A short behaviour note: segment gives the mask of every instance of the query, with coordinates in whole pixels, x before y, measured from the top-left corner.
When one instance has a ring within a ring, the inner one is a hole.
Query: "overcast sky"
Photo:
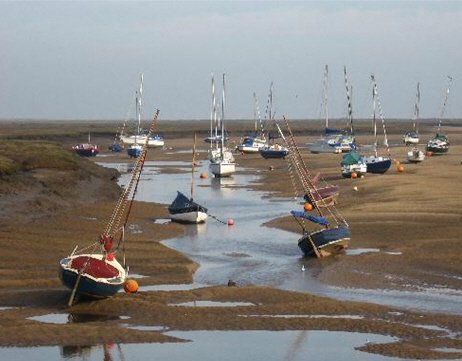
[[[456,1],[400,1],[316,2],[268,1],[140,2],[136,1],[60,2],[1,2],[0,7],[0,118],[103,119],[125,119],[128,113],[134,115],[134,95],[138,85],[140,72],[144,74],[144,118],[148,119],[158,106],[161,119],[208,119],[210,112],[210,80],[212,71],[218,84],[222,73],[226,73],[227,103],[226,118],[253,118],[254,110],[253,92],[257,93],[262,113],[266,103],[270,82],[274,81],[274,106],[277,118],[284,115],[291,119],[321,118],[322,88],[324,65],[329,65],[329,112],[331,117],[344,117],[347,110],[343,66],[347,67],[349,79],[353,87],[353,110],[356,118],[371,117],[372,107],[370,74],[375,74],[384,118],[412,118],[416,84],[420,82],[421,97],[420,112],[422,118],[439,117],[449,74],[454,78],[446,112],[446,117],[462,117],[462,2]]]

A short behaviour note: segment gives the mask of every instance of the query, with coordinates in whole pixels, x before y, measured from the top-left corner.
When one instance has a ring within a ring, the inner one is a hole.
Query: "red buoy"
[[[234,224],[234,220],[232,219],[228,219],[227,224],[229,226],[235,225]]]
[[[114,254],[112,253],[108,253],[106,257],[107,260],[109,261],[113,261],[114,259]]]

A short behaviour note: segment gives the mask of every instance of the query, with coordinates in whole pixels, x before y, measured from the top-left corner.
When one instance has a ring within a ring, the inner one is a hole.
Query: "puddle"
[[[166,218],[157,218],[159,219],[154,219],[153,222],[155,224],[168,224],[172,221],[170,219]]]
[[[358,248],[354,249],[347,249],[346,252],[347,255],[358,255],[366,253],[375,253],[380,252],[380,249],[374,248]]]
[[[287,319],[298,318],[311,318],[315,319],[319,318],[334,319],[348,319],[357,320],[364,319],[364,316],[356,315],[239,315],[239,317],[251,317],[260,318],[258,317],[267,318],[283,318]]]
[[[255,304],[250,302],[222,302],[214,301],[200,300],[196,300],[198,301],[194,301],[172,304],[169,305],[172,306],[176,306],[197,307],[230,307],[251,306],[255,306]]]
[[[164,332],[169,330],[169,328],[164,326],[159,326],[155,325],[151,326],[135,325],[126,324],[122,324],[119,326],[126,328],[126,329],[130,329],[142,331],[153,331]]]
[[[141,286],[139,287],[139,291],[186,291],[201,288],[207,287],[207,285],[203,284],[191,283],[193,284],[175,284],[155,285]]]
[[[27,318],[27,319],[44,323],[61,324],[78,323],[101,322],[124,319],[124,317],[127,318],[127,316],[114,316],[95,314],[81,314],[73,313],[75,314],[63,313],[54,313],[50,314],[42,315],[38,316],[34,316]]]
[[[404,359],[383,356],[366,353],[356,349],[368,343],[385,343],[396,342],[397,338],[372,334],[324,331],[172,331],[165,334],[174,337],[192,342],[168,343],[112,344],[96,346],[38,347],[28,348],[15,347],[0,348],[0,359],[5,360],[31,360],[38,361],[83,359],[87,361],[95,361],[108,360],[117,361],[128,360],[132,361],[152,359],[154,354],[156,359],[174,361],[194,360],[211,361],[230,361],[241,360],[264,361],[299,361],[314,360],[321,361],[325,360],[348,361],[400,361]]]

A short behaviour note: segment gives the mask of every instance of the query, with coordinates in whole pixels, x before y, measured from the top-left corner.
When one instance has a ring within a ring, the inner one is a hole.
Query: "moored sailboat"
[[[312,206],[314,215],[308,211],[292,211],[291,213],[300,225],[303,231],[303,235],[298,241],[298,246],[305,256],[313,257],[311,256],[321,257],[339,253],[349,246],[350,238],[350,234],[349,227],[346,221],[335,207],[335,202],[329,202],[331,197],[321,198],[320,189],[311,175],[300,153],[287,121],[285,120],[288,133],[286,138],[278,125],[278,129],[286,144],[289,150],[289,161],[291,169],[290,173],[292,182],[296,195],[300,195],[300,190],[303,194],[303,196]],[[312,226],[305,226],[305,220],[311,221]]]
[[[443,154],[447,153],[449,149],[450,144],[449,140],[447,136],[441,133],[442,119],[444,115],[447,104],[449,94],[453,79],[451,76],[448,76],[448,83],[443,104],[438,122],[438,125],[436,134],[433,138],[428,141],[426,149],[428,153],[429,152],[436,155]]]
[[[192,223],[196,224],[205,222],[208,216],[207,213],[207,209],[194,201],[194,179],[195,159],[196,153],[195,149],[196,139],[196,134],[194,134],[193,155],[192,159],[191,182],[191,186],[190,199],[186,195],[179,191],[177,192],[177,196],[168,208],[171,220],[182,223]]]
[[[255,107],[254,116],[254,129],[251,133],[244,137],[243,142],[237,146],[237,150],[243,153],[251,154],[252,153],[258,153],[261,148],[265,147],[266,143],[266,139],[263,125],[258,104],[256,93],[254,92],[253,96],[254,96]]]
[[[128,272],[128,267],[125,261],[124,230],[127,223],[138,182],[140,178],[147,152],[147,144],[145,143],[140,156],[135,163],[129,182],[123,190],[104,231],[103,231],[98,240],[78,252],[77,245],[70,255],[60,260],[59,276],[65,286],[72,290],[68,305],[72,305],[75,298],[84,295],[96,298],[103,298],[113,296],[124,286]],[[152,134],[159,112],[157,109],[149,131]],[[122,264],[117,260],[115,256],[122,251]]]
[[[408,162],[413,163],[420,163],[425,159],[425,155],[424,151],[420,150],[418,146],[420,140],[418,130],[419,115],[420,95],[420,85],[418,82],[417,85],[416,99],[414,107],[413,126],[413,131],[407,132],[404,136],[404,141],[405,145],[412,145],[412,148],[408,150],[407,155]]]
[[[79,155],[85,157],[92,157],[96,156],[99,152],[98,146],[95,144],[91,143],[91,141],[90,132],[88,135],[88,142],[86,143],[81,143],[74,146],[71,148]]]

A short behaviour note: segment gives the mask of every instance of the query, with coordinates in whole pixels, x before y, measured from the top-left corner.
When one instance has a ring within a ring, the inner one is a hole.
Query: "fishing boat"
[[[444,154],[448,152],[450,144],[449,140],[447,136],[441,133],[442,120],[444,116],[445,111],[447,104],[449,94],[453,79],[451,76],[448,76],[448,84],[445,95],[443,104],[438,122],[438,125],[436,134],[433,138],[428,141],[426,149],[428,153],[429,152],[435,155]]]
[[[127,278],[128,268],[125,259],[124,231],[128,221],[138,183],[140,178],[147,152],[147,144],[144,143],[142,153],[137,159],[131,174],[131,178],[123,190],[115,206],[112,214],[104,230],[97,240],[79,250],[77,245],[70,255],[60,260],[59,265],[59,276],[65,286],[72,290],[68,305],[72,305],[75,299],[81,296],[89,296],[93,298],[106,298],[114,295],[122,288]],[[152,133],[159,113],[157,109],[148,133]],[[120,251],[121,264],[116,258]]]
[[[309,211],[291,211],[291,213],[301,227],[303,232],[302,236],[298,241],[298,246],[302,252],[307,257],[322,257],[340,253],[348,247],[350,242],[350,231],[347,223],[335,206],[335,202],[327,203],[327,199],[321,208],[322,199],[316,202],[316,198],[319,193],[317,182],[314,181],[296,143],[288,123],[286,119],[284,118],[289,136],[285,137],[278,124],[278,129],[289,150],[290,177],[296,194],[299,195],[301,190],[306,201],[307,198],[313,209],[313,214]],[[311,226],[306,226],[305,221],[310,221]]]
[[[140,79],[140,83],[139,88],[136,92],[136,98],[135,96],[136,106],[136,131],[132,134],[128,134],[126,135],[122,133],[120,137],[121,142],[126,145],[131,147],[127,149],[127,153],[132,157],[136,157],[140,154],[138,145],[140,144],[144,145],[146,143],[149,148],[162,148],[164,145],[164,140],[162,136],[158,134],[148,134],[148,131],[141,129],[142,106],[143,86],[144,77],[141,73]]]
[[[314,154],[325,153],[340,153],[347,152],[354,148],[355,139],[351,130],[351,134],[339,129],[329,128],[328,98],[328,67],[326,64],[324,73],[323,92],[323,106],[325,118],[325,124],[324,135],[309,146],[310,152]],[[352,118],[351,105],[349,102],[349,121],[352,128]],[[350,90],[347,83],[347,97],[349,101],[349,92]],[[346,67],[345,70],[345,79],[347,82],[346,72]]]
[[[209,157],[209,168],[212,174],[216,177],[228,177],[235,173],[235,160],[231,150],[226,147],[225,142],[225,89],[225,73],[222,78],[223,82],[221,109],[221,119],[218,119],[218,113],[216,103],[214,79],[212,74],[212,109],[211,116],[217,120],[214,124],[219,124],[221,136],[219,142],[210,142]]]
[[[373,155],[363,156],[361,157],[361,161],[367,165],[367,173],[373,173],[382,174],[388,171],[391,165],[391,161],[390,152],[385,124],[385,121],[382,114],[380,102],[378,97],[378,93],[377,86],[374,75],[371,75],[371,79],[373,84],[373,121],[374,143],[373,145],[374,153]],[[377,124],[376,113],[378,107],[378,109],[380,118],[382,123],[382,127],[384,135],[384,144],[387,150],[387,156],[379,156],[377,151],[378,141],[377,128]]]
[[[260,114],[257,97],[255,92],[253,93],[255,106],[254,113],[254,129],[251,133],[244,137],[243,142],[237,146],[237,150],[242,153],[247,154],[258,153],[261,148],[265,147],[267,143],[263,123]]]
[[[85,157],[92,157],[96,156],[99,152],[98,146],[96,145],[91,143],[90,134],[89,132],[88,137],[88,142],[86,143],[81,143],[74,146],[71,148],[79,155]]]
[[[363,162],[359,153],[352,149],[351,151],[344,155],[341,164],[341,172],[343,177],[345,178],[360,177],[364,176],[367,172],[367,165]]]
[[[206,208],[197,203],[193,201],[194,195],[194,171],[196,163],[195,159],[196,153],[195,149],[196,139],[196,134],[194,134],[193,157],[192,163],[191,180],[191,191],[189,199],[186,195],[179,191],[177,191],[177,196],[168,208],[171,220],[182,223],[191,223],[196,224],[205,222],[208,216]]]

